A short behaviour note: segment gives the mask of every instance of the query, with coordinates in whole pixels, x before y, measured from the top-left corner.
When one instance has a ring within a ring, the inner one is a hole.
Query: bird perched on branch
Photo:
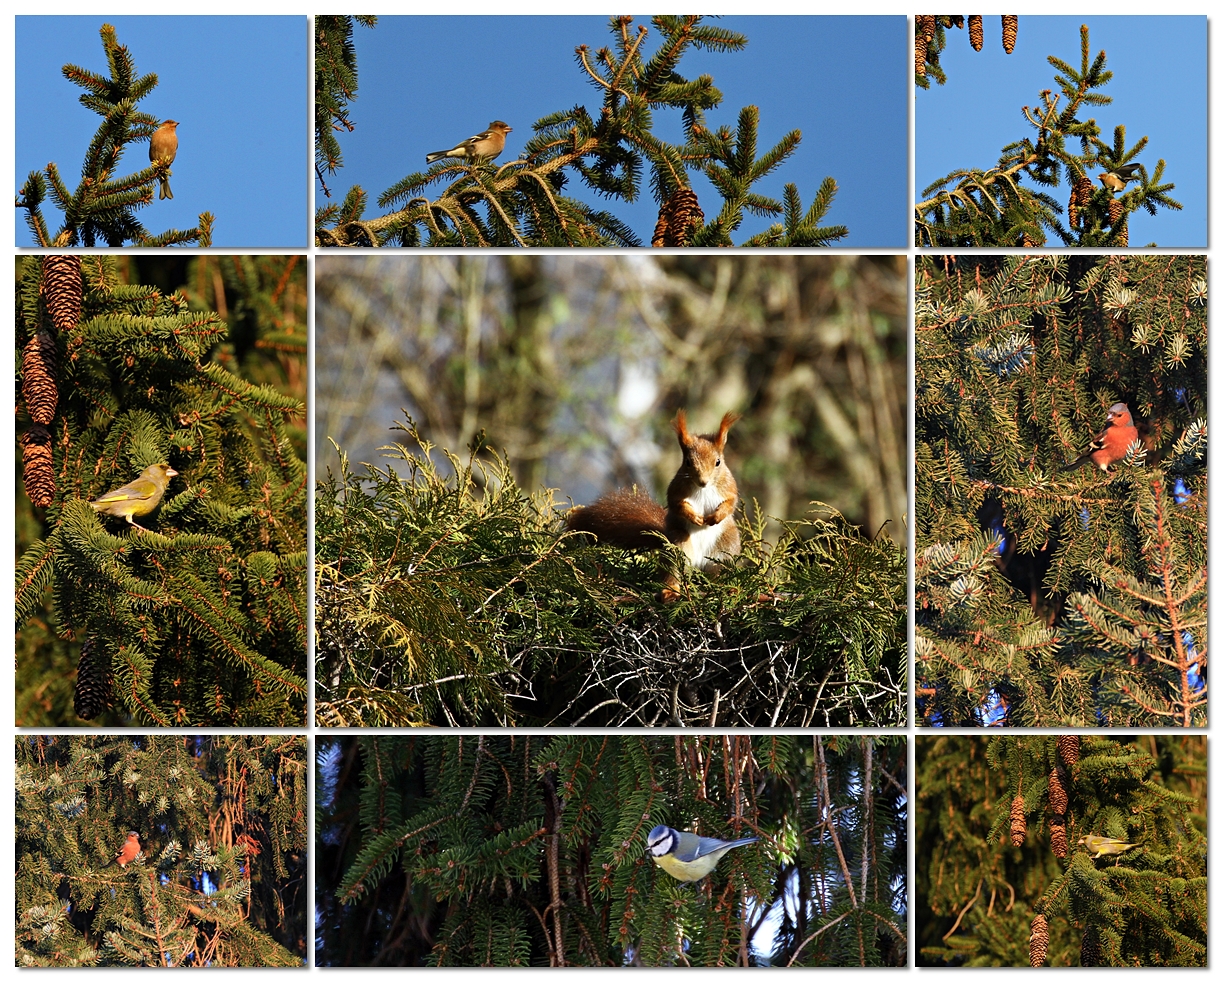
[[[1140,181],[1145,182],[1148,176],[1144,167],[1137,162],[1099,174],[1099,178],[1105,188],[1111,190],[1112,194],[1120,192],[1124,190],[1128,182],[1133,180],[1139,172]]]
[[[1084,846],[1094,859],[1102,856],[1111,855],[1118,856],[1142,845],[1142,843],[1132,843],[1124,840],[1089,834],[1084,836],[1077,843]]]
[[[150,141],[149,155],[151,163],[165,162],[168,166],[175,161],[178,145],[178,139],[176,131],[179,122],[168,119],[152,134]],[[168,177],[164,176],[160,180],[160,188],[159,199],[173,199]]]
[[[1138,431],[1126,404],[1119,402],[1111,406],[1106,415],[1105,428],[1090,442],[1088,451],[1075,461],[1060,469],[1066,471],[1074,470],[1091,461],[1102,471],[1108,471],[1110,465],[1124,459],[1130,446],[1138,437]]]
[[[116,856],[116,863],[122,868],[134,861],[141,851],[139,836],[136,831],[129,831],[126,840]]]
[[[698,881],[711,872],[725,853],[732,849],[758,841],[756,837],[728,840],[722,840],[700,836],[694,833],[676,830],[664,825],[658,825],[648,834],[646,851],[653,859],[655,864],[677,879],[685,881]]]
[[[511,132],[512,128],[500,120],[492,121],[488,129],[467,139],[448,150],[443,150],[431,153],[426,156],[426,162],[430,164],[441,159],[451,157],[473,160],[496,157],[504,150],[507,134]]]
[[[132,482],[103,495],[88,504],[97,512],[123,519],[137,529],[146,529],[134,521],[133,517],[150,515],[159,504],[171,478],[178,474],[168,463],[159,463],[148,467]]]

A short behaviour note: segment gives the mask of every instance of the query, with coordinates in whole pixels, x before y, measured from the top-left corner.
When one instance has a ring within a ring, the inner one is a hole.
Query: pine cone
[[[22,354],[22,397],[31,418],[36,423],[47,426],[54,419],[58,403],[56,347],[53,337],[47,331],[40,331],[26,344]]]
[[[1075,735],[1062,735],[1057,737],[1057,747],[1059,755],[1065,765],[1074,770],[1079,759],[1079,737]],[[1072,778],[1075,779],[1075,771]]]
[[[23,455],[23,481],[26,493],[33,505],[38,508],[45,508],[51,505],[55,492],[54,469],[52,451],[52,443],[50,431],[43,425],[37,424],[23,434],[21,439]]]
[[[1087,925],[1082,935],[1080,954],[1080,966],[1085,967],[1101,967],[1101,945],[1097,930],[1091,925]]]
[[[1022,845],[1026,835],[1026,824],[1023,798],[1019,793],[1012,801],[1010,816],[1010,837],[1013,845],[1018,848]]]
[[[934,38],[936,31],[936,15],[921,15],[919,19],[921,30],[924,40],[928,43]]]
[[[964,28],[964,15],[949,15],[949,22],[951,26],[959,30]]]
[[[1071,192],[1068,210],[1069,225],[1072,231],[1076,231],[1080,222],[1079,210],[1088,205],[1093,191],[1092,181],[1086,176],[1082,174],[1073,186]]]
[[[1045,237],[1039,239],[1027,232],[1022,235],[1022,246],[1028,248],[1035,248],[1045,246]]]
[[[1052,813],[1057,816],[1064,816],[1067,810],[1068,800],[1068,795],[1058,768],[1052,769],[1048,779],[1048,800]]]
[[[1123,216],[1123,204],[1121,200],[1112,197],[1109,204],[1109,216],[1111,227]],[[1125,218],[1122,228],[1115,237],[1113,242],[1114,246],[1125,247],[1128,245],[1128,224]]]
[[[982,17],[981,15],[969,15],[969,38],[972,48],[976,51],[981,51],[983,46],[984,40]]]
[[[660,207],[659,214],[650,246],[657,248],[667,246],[666,241],[668,235],[669,225],[669,214],[668,203],[664,202]]]
[[[915,39],[915,72],[917,76],[921,76],[925,75],[926,67],[926,59],[928,43],[916,26]]]
[[[89,637],[83,644],[78,661],[76,686],[74,693],[74,709],[79,719],[87,721],[94,719],[111,705],[111,668],[107,658],[94,637]]]
[[[1017,37],[1018,29],[1018,15],[1002,15],[1001,19],[1002,25],[1002,42],[1003,48],[1006,54],[1011,54],[1014,49]]]
[[[1067,842],[1065,825],[1062,817],[1053,816],[1050,821],[1050,839],[1052,851],[1057,858],[1066,859],[1069,851]]]
[[[44,258],[42,274],[42,289],[48,312],[57,331],[64,333],[73,331],[79,322],[83,296],[83,279],[80,258],[72,255],[49,255]]]
[[[1039,967],[1044,964],[1049,943],[1049,933],[1047,921],[1044,915],[1038,913],[1031,922],[1029,944],[1030,966]]]

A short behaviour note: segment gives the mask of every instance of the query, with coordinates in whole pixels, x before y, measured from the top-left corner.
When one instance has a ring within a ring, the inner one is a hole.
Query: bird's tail
[[[159,199],[173,199],[173,194],[167,178],[160,178],[160,190]]]
[[[1087,455],[1084,455],[1075,461],[1069,464],[1062,466],[1059,470],[1062,472],[1066,472],[1075,470],[1091,462],[1091,458]]]
[[[427,164],[431,164],[438,160],[445,158],[449,156],[449,151],[439,151],[428,154],[426,157]]]

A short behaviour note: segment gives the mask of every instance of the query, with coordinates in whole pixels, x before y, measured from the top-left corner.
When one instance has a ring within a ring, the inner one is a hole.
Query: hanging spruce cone
[[[1010,816],[1010,837],[1013,845],[1018,848],[1022,845],[1026,835],[1026,823],[1023,797],[1018,794],[1012,801]]]
[[[959,30],[964,28],[964,22],[965,20],[964,15],[949,15],[949,25]]]
[[[1073,770],[1073,778],[1076,779],[1074,770],[1079,759],[1079,737],[1075,735],[1062,735],[1057,737],[1057,747],[1060,758],[1066,766]]]
[[[1080,966],[1085,967],[1101,967],[1101,944],[1096,928],[1089,924],[1085,929],[1082,935],[1080,954]]]
[[[1068,210],[1068,216],[1070,229],[1075,232],[1080,224],[1079,210],[1088,205],[1093,192],[1093,186],[1091,180],[1086,176],[1082,174],[1073,186],[1071,192]]]
[[[22,354],[22,397],[31,418],[36,424],[49,425],[55,417],[58,402],[56,348],[55,342],[51,334],[40,330],[26,345]]]
[[[96,718],[111,705],[111,667],[105,654],[94,637],[90,637],[83,643],[78,662],[76,687],[74,693],[74,709],[79,719],[88,721]]]
[[[1036,234],[1026,231],[1022,236],[1022,246],[1028,248],[1035,248],[1044,246],[1046,242],[1044,237],[1039,238]]]
[[[55,492],[54,469],[52,451],[52,443],[50,431],[43,425],[37,424],[22,435],[23,481],[26,493],[35,508],[45,508],[51,505]]]
[[[83,295],[83,281],[80,257],[68,255],[49,255],[44,258],[42,274],[42,289],[48,312],[57,331],[66,333],[74,331],[80,319]]]
[[[922,15],[919,19],[921,26],[921,33],[928,44],[934,37],[936,33],[936,15]]]
[[[981,51],[983,46],[984,40],[982,17],[981,15],[969,15],[969,40],[972,47],[975,51]]]
[[[669,214],[668,203],[664,202],[660,207],[659,214],[651,243],[651,247],[665,247],[669,229]]]
[[[1068,846],[1064,821],[1062,817],[1053,816],[1050,821],[1050,839],[1052,851],[1057,858],[1066,859],[1068,854]]]
[[[928,42],[923,36],[916,23],[915,42],[915,72],[917,76],[921,76],[925,75],[926,67],[926,58],[928,46]],[[916,17],[916,21],[921,19]]]
[[[1052,813],[1057,816],[1064,816],[1067,810],[1068,800],[1068,795],[1058,768],[1053,768],[1048,779],[1048,800]]]
[[[1006,54],[1011,54],[1014,49],[1017,37],[1018,29],[1018,15],[1002,15],[1001,19],[1002,25],[1002,42],[1003,48]]]
[[[1112,228],[1123,215],[1124,209],[1122,201],[1112,197],[1109,204],[1109,217]],[[1115,237],[1113,242],[1114,246],[1125,247],[1128,245],[1128,224],[1125,218],[1121,229]]]
[[[1044,964],[1049,943],[1049,933],[1047,921],[1044,915],[1038,913],[1031,922],[1031,931],[1029,941],[1030,966],[1039,967]]]

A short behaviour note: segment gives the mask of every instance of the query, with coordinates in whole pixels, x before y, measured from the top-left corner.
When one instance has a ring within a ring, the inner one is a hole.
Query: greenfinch
[[[175,161],[178,145],[178,138],[176,132],[178,122],[168,119],[151,135],[149,154],[151,163],[165,162],[169,165]],[[160,182],[160,188],[159,199],[173,199],[168,177],[161,177]]]
[[[1120,855],[1143,844],[1141,843],[1131,843],[1124,840],[1089,834],[1082,837],[1077,844],[1084,845],[1094,859],[1106,855]]]
[[[148,516],[159,505],[170,479],[178,474],[168,463],[159,463],[147,467],[138,478],[128,484],[109,492],[90,502],[90,506],[100,513],[122,518],[136,529],[146,529],[133,521],[133,516]]]

